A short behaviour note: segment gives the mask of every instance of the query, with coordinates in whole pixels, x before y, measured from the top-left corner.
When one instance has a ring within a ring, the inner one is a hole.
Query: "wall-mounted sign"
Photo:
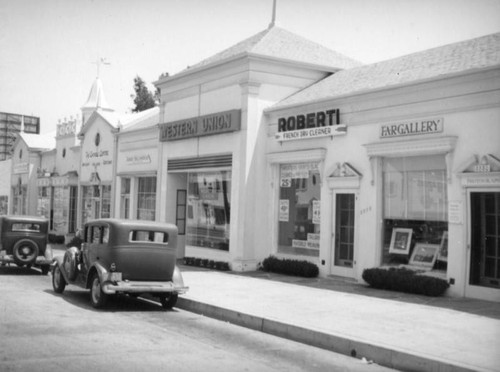
[[[448,206],[448,223],[453,224],[461,224],[463,223],[462,219],[463,211],[462,201],[449,201]]]
[[[289,200],[287,199],[283,199],[279,200],[279,221],[282,222],[288,222],[289,220]]]
[[[278,119],[278,132],[287,132],[306,129],[313,128],[319,128],[337,125],[339,124],[339,109],[331,109],[329,110],[316,112],[305,114],[300,114],[295,116],[283,117]]]
[[[128,166],[129,165],[148,164],[150,164],[152,160],[150,154],[135,154],[133,155],[126,155],[125,160]]]
[[[168,123],[160,124],[160,141],[171,141],[203,136],[212,135],[236,131],[240,130],[241,124],[241,110],[231,110],[228,111],[201,116]]]
[[[14,165],[13,173],[16,174],[21,174],[28,173],[29,171],[29,163],[25,162],[21,163],[19,163]]]
[[[385,124],[380,127],[380,138],[389,138],[402,136],[419,135],[426,134],[439,133],[443,131],[443,118],[433,118],[429,119],[425,119],[397,123]]]
[[[346,125],[336,125],[327,127],[315,128],[298,130],[286,132],[279,132],[275,133],[275,139],[278,141],[286,141],[326,137],[345,135],[347,133],[347,129]]]

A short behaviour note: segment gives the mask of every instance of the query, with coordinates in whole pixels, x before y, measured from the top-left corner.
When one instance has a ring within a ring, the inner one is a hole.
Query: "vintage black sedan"
[[[147,294],[158,298],[164,308],[169,309],[175,306],[179,294],[185,293],[188,289],[184,284],[181,273],[176,264],[177,254],[177,226],[170,224],[157,222],[115,219],[100,219],[86,223],[81,233],[82,242],[81,247],[69,247],[62,257],[56,257],[53,267],[53,274],[52,278],[53,288],[56,293],[62,293],[68,283],[90,290],[90,298],[92,306],[96,308],[104,307],[110,295],[119,294],[127,294],[135,297],[141,295]]]
[[[3,265],[14,263],[20,267],[27,267],[38,266],[44,275],[48,274],[53,257],[51,248],[48,244],[48,220],[42,217],[34,216],[5,215],[0,217],[0,263]]]

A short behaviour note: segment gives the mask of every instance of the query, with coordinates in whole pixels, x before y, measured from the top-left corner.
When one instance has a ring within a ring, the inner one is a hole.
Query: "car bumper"
[[[188,287],[184,286],[177,286],[172,282],[151,282],[129,281],[120,281],[116,282],[106,282],[102,284],[102,289],[104,293],[109,294],[113,294],[121,292],[126,293],[173,293],[182,294],[187,292]]]
[[[48,259],[44,256],[38,256],[35,262],[31,265],[40,265],[38,266],[47,265],[51,265],[52,263],[52,259]],[[5,251],[0,251],[0,263],[16,263],[12,255],[9,255],[5,254]]]

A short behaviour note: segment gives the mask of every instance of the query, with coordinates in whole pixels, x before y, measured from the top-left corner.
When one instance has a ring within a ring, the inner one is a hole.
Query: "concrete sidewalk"
[[[358,291],[366,291],[361,295],[352,290],[334,290],[330,287],[345,288],[353,287],[350,283],[332,284],[328,279],[316,280],[304,280],[302,284],[293,283],[294,278],[279,275],[260,277],[258,272],[253,275],[213,271],[183,266],[182,270],[185,283],[190,288],[187,294],[180,296],[178,303],[179,308],[198,313],[261,331],[359,358],[365,358],[381,365],[401,370],[422,371],[500,371],[500,304],[464,299],[452,299],[451,304],[458,308],[465,307],[465,312],[443,306],[433,306],[416,303],[421,297],[423,302],[427,297],[410,295],[406,300],[381,298],[388,291],[379,291],[357,284]],[[441,298],[441,303],[447,303],[446,298]]]

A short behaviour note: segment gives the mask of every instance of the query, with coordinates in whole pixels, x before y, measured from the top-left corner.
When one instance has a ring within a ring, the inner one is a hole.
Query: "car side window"
[[[109,226],[103,226],[102,229],[102,243],[107,244],[109,241]]]
[[[101,242],[101,235],[102,237],[101,230],[101,226],[92,226],[92,240],[91,240],[93,244],[100,244]]]
[[[91,242],[91,232],[92,232],[91,228],[87,227],[85,227],[84,241],[87,243]]]

